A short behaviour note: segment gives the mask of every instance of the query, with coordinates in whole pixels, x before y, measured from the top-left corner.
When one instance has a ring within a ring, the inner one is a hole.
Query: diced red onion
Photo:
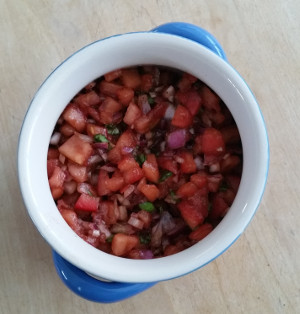
[[[175,89],[174,88],[171,84],[167,89],[165,89],[162,95],[163,95],[163,97],[167,99],[171,102],[175,101],[174,100]]]
[[[59,156],[59,160],[63,165],[65,163],[66,157],[62,154],[60,154]]]
[[[77,183],[74,181],[68,181],[70,182],[65,182],[64,185],[64,191],[68,194],[72,194],[76,191],[77,187]]]
[[[202,170],[204,169],[204,165],[202,159],[198,156],[197,155],[194,159],[195,165],[196,163],[197,170]]]
[[[122,203],[122,205],[126,206],[124,207],[129,207],[130,205],[130,201],[127,199],[125,197]]]
[[[58,145],[59,141],[60,141],[61,135],[59,132],[54,132],[52,136],[51,135],[50,144],[53,145]]]
[[[179,220],[174,227],[175,228],[170,229],[166,234],[169,236],[170,236],[180,233],[186,226],[185,222],[181,220]]]
[[[112,119],[112,123],[115,124],[113,123],[118,123],[122,120],[123,116],[123,114],[120,110],[119,112],[114,113]]]
[[[147,114],[151,109],[151,107],[148,100],[148,96],[145,94],[138,96],[138,104],[141,109],[143,113],[143,114]]]
[[[123,147],[122,148],[122,152],[123,154],[127,154],[131,153],[134,149],[134,148],[126,146],[125,146]]]
[[[98,143],[94,143],[93,146],[98,149],[105,150],[105,151],[108,150],[108,143],[106,142],[96,142]]]
[[[92,155],[88,160],[88,165],[94,165],[102,161],[102,158],[98,155]]]
[[[121,206],[118,207],[119,213],[119,218],[117,218],[121,221],[126,221],[128,216],[127,215],[127,209],[126,207],[121,205]]]
[[[101,167],[101,169],[106,171],[109,172],[113,172],[117,169],[114,167],[109,165],[105,165]]]
[[[107,152],[106,154],[103,150],[99,149],[97,150],[101,158],[105,161],[107,160]]]
[[[163,233],[167,233],[175,227],[176,225],[174,221],[174,219],[169,212],[165,211],[164,211],[161,216],[161,221],[163,232]]]
[[[174,158],[176,162],[180,164],[184,163],[184,159],[176,155],[175,154]]]
[[[163,140],[160,144],[160,148],[161,152],[165,151],[166,142],[164,141]]]
[[[98,223],[97,226],[101,233],[103,233],[105,236],[107,238],[111,236],[111,233],[103,221],[102,221]]]
[[[152,251],[150,250],[139,250],[139,254],[142,260],[143,259],[152,259],[154,256]]]
[[[209,171],[209,172],[214,173],[219,172],[220,170],[220,165],[219,163],[215,163],[211,165],[210,164]]]
[[[128,221],[128,224],[131,225],[136,228],[141,230],[143,228],[144,224],[144,222],[137,218],[132,215],[131,215]]]
[[[93,142],[93,138],[87,135],[80,133],[75,133],[85,142],[91,143]]]
[[[125,200],[135,189],[135,186],[133,185],[128,185],[124,192],[124,196]]]
[[[124,199],[124,197],[120,194],[116,194],[117,200],[120,202],[118,203],[122,203]]]
[[[79,183],[77,186],[77,191],[78,193],[89,194],[87,195],[93,194],[94,196],[95,192],[92,186],[88,183]]]
[[[112,224],[111,231],[113,233],[122,233],[130,235],[135,233],[136,232],[132,226],[127,223],[117,223],[113,225]]]
[[[170,133],[167,137],[167,141],[169,148],[173,149],[177,149],[185,146],[187,138],[187,131],[184,129],[179,129]]]
[[[166,110],[165,113],[164,118],[170,120],[172,119],[175,113],[175,109],[173,105],[170,104]]]

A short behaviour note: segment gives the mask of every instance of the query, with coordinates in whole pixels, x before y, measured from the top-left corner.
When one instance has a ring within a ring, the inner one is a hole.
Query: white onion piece
[[[126,221],[128,217],[127,214],[127,208],[124,206],[120,206],[118,207],[119,213],[119,218],[117,218],[121,221]]]
[[[171,102],[175,101],[174,100],[175,89],[174,88],[171,84],[168,88],[166,88],[162,94],[163,97],[167,99]]]
[[[128,222],[128,224],[138,229],[142,229],[144,225],[144,222],[133,216],[133,214],[132,214],[129,219]]]
[[[65,182],[64,185],[64,191],[68,194],[72,194],[76,191],[77,187],[77,183],[76,182],[72,180],[73,181]]]
[[[177,163],[182,164],[184,163],[184,159],[176,155],[175,154],[174,158]]]
[[[133,185],[128,185],[124,192],[124,196],[125,200],[135,189],[135,186]]]
[[[109,172],[113,172],[117,169],[115,167],[107,165],[105,165],[101,167],[101,169],[106,171]]]
[[[58,145],[59,142],[61,137],[61,133],[57,132],[54,132],[52,136],[51,135],[50,144],[53,145]]]
[[[196,163],[197,170],[202,170],[204,169],[204,165],[202,159],[198,156],[197,155],[194,159],[195,165]]]
[[[66,157],[62,154],[60,154],[58,160],[59,158],[59,160],[63,165],[65,163]]]
[[[221,171],[220,170],[220,163],[215,163],[211,165],[210,164],[209,171],[209,172],[214,173]]]

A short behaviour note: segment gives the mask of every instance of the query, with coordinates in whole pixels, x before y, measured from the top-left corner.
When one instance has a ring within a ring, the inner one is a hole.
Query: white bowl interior
[[[243,231],[253,216],[262,196],[266,180],[268,165],[268,145],[265,127],[259,108],[251,92],[237,72],[229,65],[209,50],[192,41],[172,35],[145,32],[121,35],[98,41],[78,51],[55,69],[42,85],[35,96],[26,115],[20,136],[18,158],[18,168],[21,191],[29,214],[39,231],[49,244],[64,258],[79,268],[96,276],[119,282],[149,282],[170,279],[190,272],[208,263],[229,247]],[[116,257],[102,252],[87,244],[70,229],[58,211],[51,195],[47,178],[46,159],[49,141],[56,122],[63,109],[79,90],[93,80],[114,69],[141,64],[153,64],[173,67],[193,74],[213,89],[222,99],[230,110],[239,128],[243,146],[243,176],[237,196],[229,212],[212,233],[193,247],[172,256],[151,260],[133,260]]]

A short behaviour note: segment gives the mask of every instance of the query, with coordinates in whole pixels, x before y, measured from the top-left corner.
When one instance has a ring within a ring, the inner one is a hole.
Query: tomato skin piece
[[[111,124],[116,122],[114,117],[116,116],[114,115],[122,109],[122,104],[110,97],[106,97],[102,103],[99,108],[99,118],[101,123],[106,124]]]
[[[123,233],[118,233],[116,234],[115,234],[112,240],[111,249],[112,247],[112,253],[117,256],[123,256],[127,254],[128,253],[139,244],[139,240],[137,236],[122,234]]]
[[[180,196],[178,197],[186,198],[190,197],[194,195],[198,189],[198,187],[192,182],[188,182],[180,186],[178,190],[176,191],[176,195]]]
[[[182,151],[178,153],[179,157],[181,157],[184,161],[184,162],[180,164],[180,172],[188,174],[193,173],[197,171],[196,163],[195,163],[192,152],[186,151]]]
[[[173,118],[171,122],[172,125],[181,128],[186,128],[192,125],[193,121],[193,118],[189,110],[185,107],[181,105],[178,105],[175,111]]]
[[[59,147],[59,152],[72,161],[80,165],[86,165],[89,157],[90,157],[93,151],[91,144],[84,141],[76,134],[75,134],[71,137]]]
[[[177,206],[180,212],[182,217],[190,228],[193,229],[199,225],[203,223],[204,219],[203,215],[201,213],[192,203],[187,200],[182,200]]]
[[[202,136],[202,150],[204,154],[212,155],[216,155],[218,156],[224,154],[225,150],[225,145],[222,134],[220,131],[214,128],[206,128]]]
[[[142,168],[144,172],[146,178],[150,181],[154,183],[157,183],[159,179],[159,175],[160,176],[157,162],[156,157],[154,154],[148,154],[145,162],[143,163]]]
[[[107,183],[109,179],[109,177],[106,171],[100,169],[98,177],[97,192],[99,196],[103,196],[109,194],[110,192],[110,191],[107,186]]]
[[[189,234],[189,238],[192,240],[199,241],[206,237],[213,229],[213,227],[212,225],[208,223],[204,223],[195,230],[194,230]]]
[[[117,97],[117,94],[118,90],[122,89],[123,87],[120,85],[110,82],[108,82],[104,80],[102,80],[99,85],[100,92],[105,95],[112,97]]]
[[[94,212],[98,210],[98,208],[100,199],[101,198],[92,196],[82,193],[76,202],[74,206],[77,210],[89,211]]]

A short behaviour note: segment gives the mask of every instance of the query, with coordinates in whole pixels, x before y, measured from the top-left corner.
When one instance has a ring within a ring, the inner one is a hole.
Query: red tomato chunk
[[[205,238],[219,224],[230,208],[238,191],[243,165],[242,147],[238,129],[233,118],[222,100],[208,87],[192,75],[173,69],[155,66],[139,66],[130,68],[114,70],[87,85],[69,103],[58,120],[51,138],[47,158],[47,168],[50,191],[62,216],[68,224],[81,238],[98,249],[110,254],[127,258],[138,259],[156,258],[175,254],[191,246]]]

